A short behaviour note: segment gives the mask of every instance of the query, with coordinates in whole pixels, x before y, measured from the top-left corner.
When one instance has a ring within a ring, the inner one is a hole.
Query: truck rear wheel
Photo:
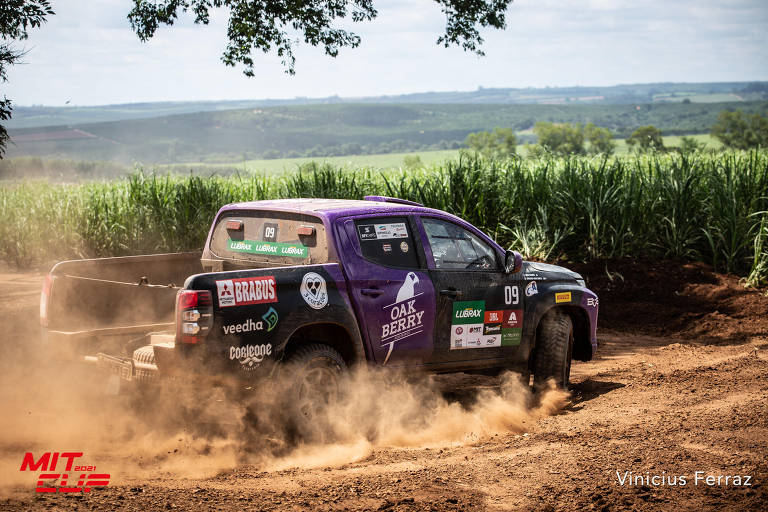
[[[539,326],[536,342],[535,353],[533,365],[534,381],[534,389],[539,390],[545,387],[548,380],[553,378],[558,388],[567,389],[569,382],[573,342],[573,327],[571,318],[562,310],[558,308],[553,308],[543,317]]]
[[[318,412],[332,403],[338,398],[341,378],[348,368],[338,351],[326,345],[315,343],[299,346],[289,357],[284,368],[285,374],[291,382],[291,398],[294,402],[294,407],[304,418],[311,418],[317,416]]]

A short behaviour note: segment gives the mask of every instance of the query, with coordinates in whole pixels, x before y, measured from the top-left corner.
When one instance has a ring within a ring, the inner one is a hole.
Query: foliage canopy
[[[574,154],[581,155],[586,153],[584,142],[584,129],[582,125],[575,123],[561,123],[557,124],[549,122],[537,122],[534,127],[533,131],[538,136],[538,144],[548,152],[557,155],[569,155]]]
[[[465,143],[470,149],[479,153],[487,157],[496,157],[503,158],[516,154],[517,140],[514,131],[510,128],[502,128],[496,127],[492,132],[484,131],[471,133],[465,138]]]
[[[768,116],[764,116],[757,113],[750,115],[744,114],[740,109],[732,112],[728,111],[724,111],[719,114],[717,122],[712,126],[712,135],[717,138],[727,147],[737,149],[747,149],[759,147],[768,147]]]
[[[639,151],[646,151],[651,149],[664,150],[664,144],[661,130],[652,125],[639,127],[626,140],[627,145],[634,149],[636,146]]]
[[[229,11],[227,37],[229,41],[221,59],[227,66],[244,65],[244,75],[255,76],[253,52],[257,50],[268,53],[274,50],[289,74],[295,74],[294,44],[301,38],[309,45],[322,47],[327,55],[335,57],[343,47],[355,48],[362,42],[358,35],[340,26],[340,22],[350,20],[356,23],[373,20],[378,15],[373,0],[314,0],[299,2],[292,0],[134,0],[134,5],[128,17],[133,29],[143,42],[152,37],[160,25],[173,25],[180,13],[192,11],[195,23],[209,24],[212,9],[225,8]],[[483,42],[477,27],[490,27],[500,29],[506,28],[505,11],[512,0],[434,0],[446,16],[446,31],[437,39],[437,43],[446,47],[456,45],[466,50],[482,55],[481,46]]]
[[[0,83],[7,81],[7,72],[9,67],[15,64],[20,60],[24,53],[14,49],[12,42],[27,39],[28,35],[28,29],[39,27],[45,20],[46,16],[54,14],[48,0],[1,0],[0,5],[0,62]],[[0,103],[0,122],[11,118],[12,105],[10,100],[4,96]],[[0,159],[4,155],[8,136],[6,128],[0,124]]]

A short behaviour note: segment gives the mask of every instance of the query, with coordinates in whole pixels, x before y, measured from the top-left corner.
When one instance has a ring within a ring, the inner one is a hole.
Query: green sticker
[[[296,244],[272,242],[256,241],[245,240],[241,241],[229,240],[227,246],[230,251],[283,257],[302,258],[307,258],[308,254],[308,248],[300,244]]]
[[[518,346],[521,344],[522,334],[522,328],[503,328],[501,332],[501,346]]]
[[[458,302],[454,302],[453,307],[452,325],[473,324],[482,324],[484,319],[485,301],[462,301]]]

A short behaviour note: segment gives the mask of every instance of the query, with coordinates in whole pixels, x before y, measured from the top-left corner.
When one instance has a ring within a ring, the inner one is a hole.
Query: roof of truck
[[[299,198],[295,199],[280,199],[246,202],[227,205],[222,209],[248,209],[269,210],[289,212],[334,212],[334,217],[345,215],[373,213],[385,211],[419,211],[432,210],[423,206],[382,201],[360,200],[332,199],[308,198]]]

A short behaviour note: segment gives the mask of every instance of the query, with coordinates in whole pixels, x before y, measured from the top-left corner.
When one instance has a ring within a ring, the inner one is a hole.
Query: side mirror
[[[505,256],[505,272],[509,274],[513,274],[519,272],[522,268],[523,264],[523,260],[522,256],[519,252],[515,251],[507,250]]]

